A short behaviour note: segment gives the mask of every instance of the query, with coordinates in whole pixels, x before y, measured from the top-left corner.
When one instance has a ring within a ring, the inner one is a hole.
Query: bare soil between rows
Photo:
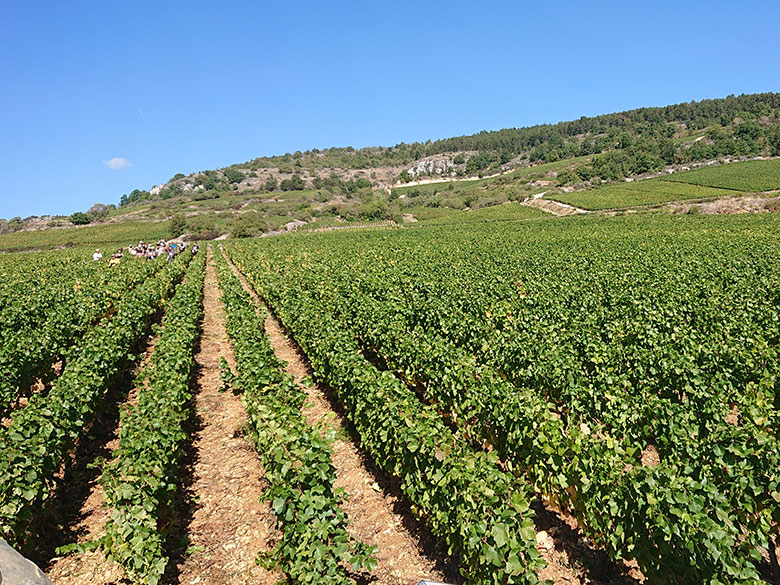
[[[193,440],[192,484],[188,490],[193,506],[188,525],[182,529],[181,539],[186,542],[188,553],[176,564],[176,582],[183,584],[203,583],[208,585],[273,584],[281,577],[257,565],[254,561],[258,551],[267,549],[274,533],[274,518],[268,503],[258,501],[263,491],[262,480],[264,472],[258,456],[244,432],[247,418],[241,399],[229,392],[221,392],[220,358],[224,356],[231,368],[235,366],[233,351],[226,334],[224,311],[220,299],[211,249],[209,249],[204,290],[204,313],[200,346],[197,357],[198,372],[195,404],[199,427]]]

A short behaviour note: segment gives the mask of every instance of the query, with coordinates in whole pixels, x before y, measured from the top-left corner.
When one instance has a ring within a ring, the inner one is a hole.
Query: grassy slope
[[[294,219],[309,221],[316,216],[319,226],[341,224],[322,210],[325,206],[342,210],[360,205],[366,194],[336,196],[324,190],[297,191],[265,193],[243,192],[227,192],[217,198],[195,201],[180,197],[131,205],[111,212],[110,217],[162,221],[177,213],[188,217],[205,215],[219,232],[229,232],[231,222],[241,214],[256,212],[265,219],[270,229],[279,229],[286,223]],[[421,221],[454,213],[457,209],[487,207],[515,200],[524,199],[546,188],[529,184],[540,179],[554,180],[549,174],[577,164],[586,158],[580,158],[529,167],[524,167],[498,177],[394,188],[391,206],[399,215],[410,214]],[[384,193],[373,192],[372,198],[384,198]],[[361,224],[371,220],[352,219]]]

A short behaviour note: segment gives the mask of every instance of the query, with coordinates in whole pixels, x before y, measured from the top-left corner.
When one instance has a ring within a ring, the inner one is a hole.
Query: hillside
[[[0,232],[70,227],[74,223],[103,223],[133,221],[172,221],[172,232],[189,233],[205,239],[226,233],[238,238],[282,231],[308,222],[323,226],[359,222],[416,220],[542,196],[562,201],[582,201],[570,193],[587,192],[604,184],[685,170],[705,162],[709,164],[780,155],[780,94],[766,93],[639,109],[547,125],[506,129],[419,143],[357,149],[350,147],[320,149],[259,158],[220,169],[176,176],[148,190],[138,189],[122,196],[117,205],[96,204],[88,211],[70,216],[0,220]],[[648,202],[657,203],[716,195],[692,190],[678,197],[673,192]],[[609,201],[589,209],[621,208],[634,205],[635,197]]]

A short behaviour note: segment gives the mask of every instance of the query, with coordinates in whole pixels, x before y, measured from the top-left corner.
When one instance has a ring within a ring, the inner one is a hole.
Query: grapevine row
[[[182,458],[185,452],[181,447],[188,437],[184,427],[191,414],[191,401],[190,381],[195,363],[194,355],[199,333],[198,324],[202,311],[205,253],[193,259],[182,283],[177,286],[174,296],[166,305],[162,331],[157,338],[149,363],[136,379],[139,390],[137,405],[122,414],[118,448],[114,451],[112,462],[105,467],[101,479],[107,501],[112,510],[101,544],[108,556],[120,564],[135,582],[156,585],[164,573],[168,560],[165,550],[166,531],[174,504]]]
[[[780,274],[776,268],[776,218],[690,218],[665,234],[654,218],[561,223],[544,231],[512,225],[496,235],[481,227],[417,230],[393,234],[324,235],[315,239],[296,236],[236,247],[272,281],[264,286],[294,289],[284,294],[307,296],[343,326],[352,325],[363,350],[378,357],[473,438],[489,441],[505,460],[527,473],[540,492],[572,509],[587,532],[619,558],[637,558],[644,572],[660,582],[756,582],[760,548],[769,548],[780,523],[780,426],[777,412],[780,327]]]
[[[647,573],[666,572],[675,558],[682,560],[681,577],[752,581],[758,577],[753,563],[761,560],[759,548],[771,548],[780,520],[780,452],[775,414],[771,412],[772,389],[777,373],[777,310],[749,297],[761,297],[753,272],[771,284],[759,258],[740,261],[739,279],[731,278],[729,294],[751,300],[745,307],[725,297],[719,304],[685,307],[679,296],[663,301],[684,306],[699,330],[671,321],[673,338],[651,343],[650,348],[625,348],[623,323],[605,318],[600,329],[576,325],[592,320],[598,306],[580,310],[580,315],[557,309],[558,323],[550,325],[539,319],[540,306],[523,295],[515,306],[501,304],[489,294],[462,296],[463,283],[441,275],[435,283],[406,280],[398,289],[359,270],[353,288],[339,287],[332,299],[352,298],[354,308],[367,310],[362,320],[375,324],[378,307],[369,308],[371,296],[402,318],[401,329],[446,345],[448,339],[459,340],[467,356],[472,353],[479,362],[491,364],[519,387],[528,384],[543,389],[559,415],[575,424],[585,419],[640,451],[651,441],[659,448],[660,465],[649,468],[636,466],[616,485],[607,477],[604,492],[625,495],[614,509],[615,518],[634,534],[625,538],[623,527],[607,523],[599,532],[611,540],[621,538],[622,555],[645,556]],[[638,374],[672,369],[674,376],[654,391],[644,389]],[[631,329],[650,331],[664,329],[656,318],[637,315]],[[628,358],[632,369],[622,372],[615,367]],[[716,315],[725,304],[734,305],[726,316]],[[572,328],[572,340],[560,333]],[[577,364],[577,354],[590,357]],[[496,282],[486,277],[487,288]],[[652,546],[643,545],[647,534]],[[726,322],[721,331],[714,325]],[[674,361],[663,356],[675,353]]]
[[[84,284],[99,280],[105,270],[105,266],[99,266],[87,259],[83,252],[59,252],[41,252],[22,254],[6,254],[0,257],[0,327],[0,340],[5,341],[7,335],[13,335],[16,331],[34,326],[46,319],[50,311],[84,289]]]
[[[242,398],[248,415],[251,435],[260,455],[270,486],[262,496],[271,502],[281,536],[273,550],[262,555],[266,565],[281,568],[292,583],[346,585],[354,582],[347,573],[342,563],[347,563],[356,571],[364,567],[370,572],[376,564],[372,548],[353,540],[347,532],[348,517],[341,507],[342,493],[334,488],[336,473],[331,460],[331,436],[320,428],[313,428],[306,423],[301,412],[306,395],[283,369],[284,365],[276,356],[264,329],[264,317],[220,254],[216,253],[221,297],[227,313],[227,330],[234,346],[239,376],[231,382],[235,388],[243,390]]]

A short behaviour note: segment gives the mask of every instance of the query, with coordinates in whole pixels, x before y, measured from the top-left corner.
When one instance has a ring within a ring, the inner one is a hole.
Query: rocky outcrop
[[[438,159],[434,160],[423,160],[418,162],[408,169],[407,168],[407,173],[412,177],[439,175],[448,175],[452,174],[453,168],[452,164],[449,160],[443,159]]]

